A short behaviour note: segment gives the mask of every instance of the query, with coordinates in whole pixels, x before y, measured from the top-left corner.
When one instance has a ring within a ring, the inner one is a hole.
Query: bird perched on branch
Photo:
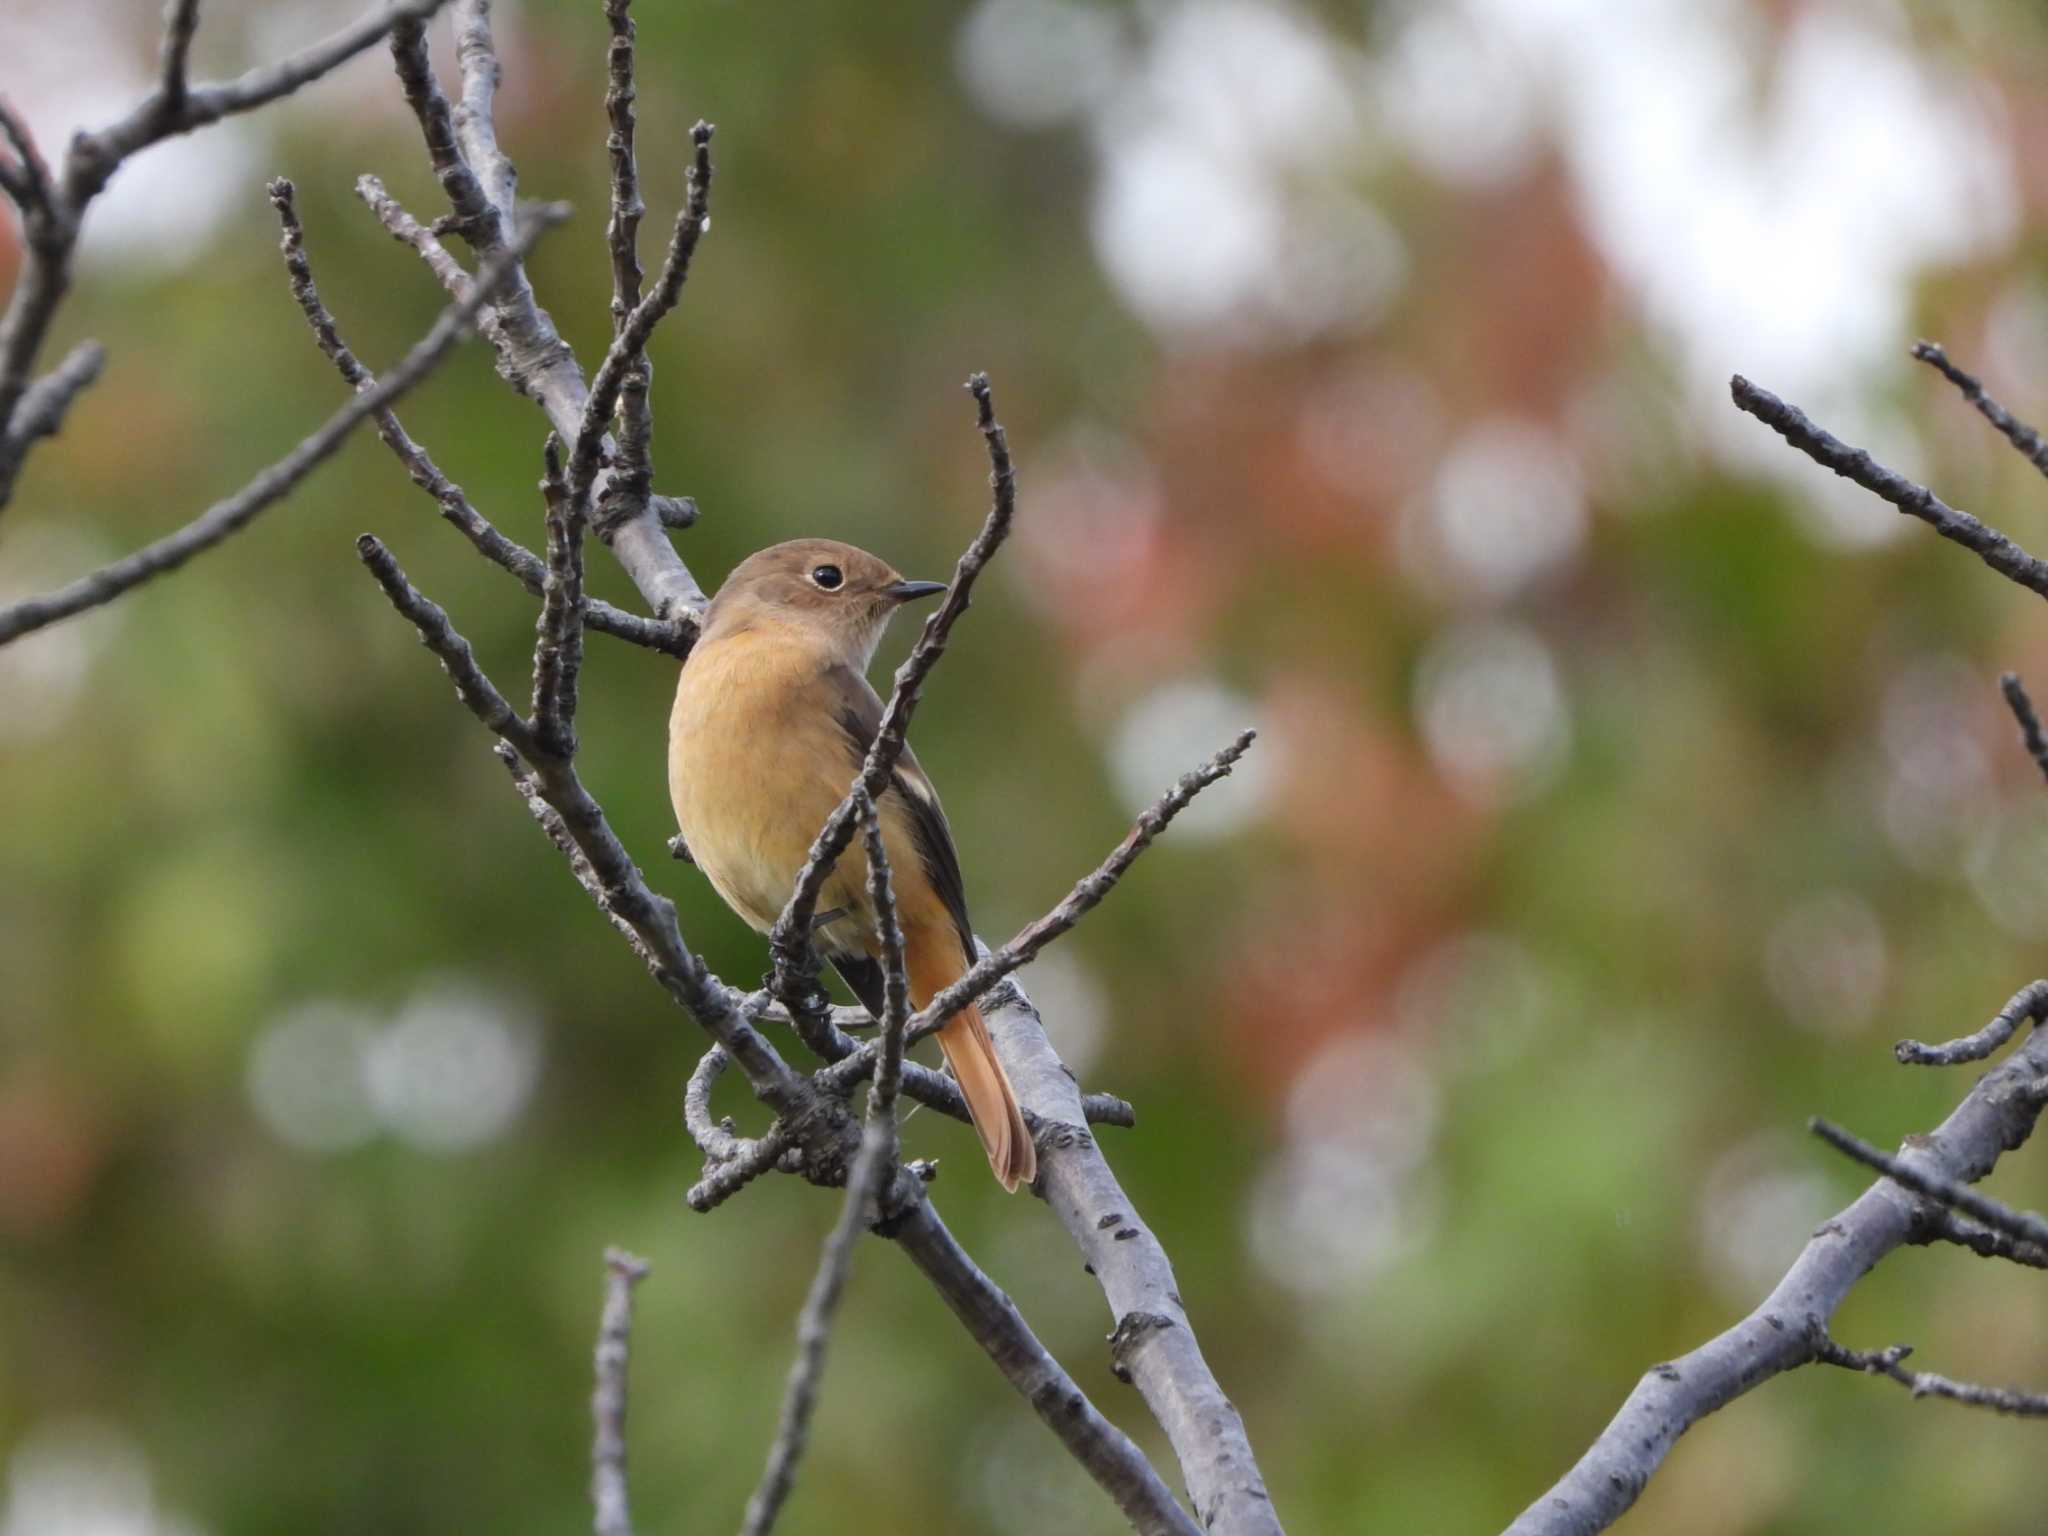
[[[904,603],[946,591],[944,583],[907,580],[880,558],[840,542],[807,538],[763,549],[735,567],[713,601],[681,674],[670,726],[668,785],[683,841],[722,899],[757,931],[769,933],[795,889],[816,836],[847,793],[880,729],[884,706],[864,674],[889,620]],[[935,790],[906,745],[877,806],[902,934],[910,1000],[918,1008],[965,972],[977,956],[958,856]],[[978,1008],[970,1005],[937,1033],[997,1179],[1009,1190],[1036,1179],[1035,1146]],[[856,838],[837,861],[820,894],[814,942],[878,1020],[885,986],[863,848]]]

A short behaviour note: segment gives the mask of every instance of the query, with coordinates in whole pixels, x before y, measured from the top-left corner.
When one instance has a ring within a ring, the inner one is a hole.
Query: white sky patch
[[[1460,9],[1528,68],[1556,125],[1595,241],[1637,295],[1650,322],[1677,342],[1693,391],[1742,428],[1723,403],[1727,375],[1738,370],[1818,411],[1849,399],[1879,370],[1907,367],[1897,353],[1916,273],[1967,258],[2009,241],[2017,221],[2017,195],[2007,142],[1986,95],[1916,51],[1896,7],[1822,3],[1798,8],[1764,78],[1765,22],[1742,0],[1635,0],[1623,7],[1582,0],[1463,0]]]
[[[282,168],[275,162],[273,129],[282,115],[302,111],[348,115],[351,125],[366,116],[389,115],[396,122],[405,112],[384,45],[378,43],[281,103],[234,115],[131,156],[89,208],[78,256],[79,271],[88,277],[97,265],[178,268],[197,258],[226,221],[255,209],[268,219],[264,183]],[[132,6],[104,0],[15,0],[7,22],[6,87],[54,170],[76,130],[101,130],[127,114],[154,88],[161,6]],[[363,13],[361,0],[214,0],[203,8],[190,71],[196,84],[232,77],[250,68],[277,62],[325,38]],[[517,6],[501,0],[493,12],[502,53],[516,50]],[[337,79],[354,75],[354,88]]]
[[[109,1423],[78,1417],[35,1424],[19,1442],[8,1461],[4,1503],[0,1503],[0,1536],[200,1536],[198,1526],[157,1506],[148,1459],[133,1437]]]
[[[541,1061],[540,1030],[529,1009],[516,998],[457,977],[445,977],[425,983],[390,1019],[359,1005],[325,998],[306,1002],[284,1013],[259,1034],[251,1047],[245,1087],[257,1116],[281,1142],[321,1156],[348,1152],[385,1133],[424,1151],[446,1153],[468,1150],[505,1134],[523,1110],[538,1082]]]
[[[1482,802],[1523,799],[1540,791],[1563,765],[1571,741],[1568,703],[1555,662],[1540,636],[1525,627],[1502,622],[1455,625],[1439,633],[1422,659],[1415,682],[1415,706],[1424,740],[1439,772],[1458,791]]]
[[[538,1077],[540,1059],[538,1033],[524,1011],[494,991],[452,979],[431,985],[415,995],[372,1046],[366,1062],[370,1097],[382,1122],[399,1138],[425,1151],[463,1151],[498,1137],[510,1125],[529,1098]]]
[[[1403,551],[1411,579],[1426,588],[1450,583],[1487,599],[1502,599],[1568,565],[1585,539],[1588,523],[1583,485],[1573,456],[1554,434],[1530,422],[1496,417],[1476,424],[1455,441],[1439,464],[1426,496],[1404,525]]]
[[[1855,410],[1873,380],[1907,367],[1898,351],[1917,275],[2004,246],[2017,227],[2018,199],[2007,132],[1991,95],[1914,45],[1901,7],[1824,1],[1796,8],[1781,43],[1747,0],[1417,0],[1378,33],[1369,56],[1334,35],[1307,11],[1273,0],[1203,0],[1139,10],[1139,27],[1079,56],[1077,39],[1111,35],[1101,11],[1062,0],[981,0],[961,28],[962,77],[993,117],[1033,127],[1085,116],[1100,166],[1091,221],[1100,262],[1128,306],[1169,341],[1286,342],[1375,320],[1398,296],[1407,268],[1399,240],[1355,185],[1391,145],[1446,182],[1484,188],[1523,173],[1547,137],[1559,144],[1592,238],[1679,362],[1685,395],[1721,452],[1780,476],[1799,469],[1773,437],[1726,406],[1726,378],[1736,370],[1898,453],[1897,424]],[[1854,546],[1896,536],[1899,522],[1855,489],[1800,477],[1819,538]],[[1304,293],[1300,271],[1319,273],[1325,296],[1288,312]]]
[[[1242,730],[1260,725],[1255,702],[1211,678],[1194,677],[1164,684],[1138,700],[1118,722],[1110,747],[1110,768],[1122,801],[1133,816],[1150,806],[1179,778],[1231,743]],[[1226,777],[1209,786],[1173,821],[1176,838],[1213,839],[1237,833],[1262,814],[1273,785],[1277,754],[1268,732]]]
[[[1115,85],[1124,67],[1122,28],[1115,14],[1103,6],[1066,0],[984,0],[971,9],[956,38],[956,65],[975,102],[995,120],[1017,128],[1043,128],[1067,121],[1100,102]]]
[[[1441,1097],[1421,1054],[1385,1031],[1349,1033],[1332,1039],[1301,1070],[1290,1093],[1285,1120],[1287,1144],[1272,1156],[1255,1185],[1246,1216],[1250,1251],[1272,1279],[1303,1296],[1336,1295],[1351,1290],[1427,1242],[1434,1225],[1435,1195],[1429,1172]]]
[[[321,1000],[299,1005],[267,1026],[257,1038],[250,1053],[245,1085],[253,1108],[269,1130],[289,1146],[314,1154],[334,1154],[365,1144],[378,1133],[378,1120],[369,1098],[364,1062],[374,1044],[380,1021],[371,1012],[342,1002]]]
[[[1292,343],[1377,322],[1401,291],[1409,264],[1398,231],[1353,183],[1351,174],[1373,142],[1363,129],[1363,58],[1339,43],[1309,16],[1258,0],[1198,0],[1153,12],[1147,46],[1090,114],[1100,171],[1090,220],[1099,260],[1129,307],[1164,337]]]

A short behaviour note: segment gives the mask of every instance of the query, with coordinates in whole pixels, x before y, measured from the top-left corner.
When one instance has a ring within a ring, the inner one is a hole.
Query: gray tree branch
[[[515,576],[535,597],[543,594],[546,570],[541,558],[504,534],[470,504],[464,492],[441,471],[426,450],[409,436],[393,411],[384,408],[374,414],[379,436],[419,488],[433,498],[442,516],[486,558]],[[280,177],[270,184],[269,194],[282,226],[281,248],[291,290],[319,346],[351,389],[359,393],[375,386],[376,380],[342,339],[334,319],[321,300],[304,247],[304,232],[296,211],[294,186]],[[629,613],[599,599],[585,597],[584,620],[589,628],[678,657],[687,653],[689,632],[673,624]],[[470,289],[465,273],[462,291]]]
[[[1903,1370],[1901,1345],[1873,1355],[1846,1350],[1829,1333],[1831,1318],[1851,1289],[1884,1257],[1904,1243],[1953,1242],[1983,1255],[2033,1265],[2048,1261],[2048,1223],[1968,1189],[2032,1134],[2048,1094],[2048,1037],[2037,1028],[1983,1077],[1935,1131],[1910,1137],[1894,1157],[1816,1118],[1815,1134],[1886,1175],[1818,1229],[1772,1292],[1747,1317],[1691,1353],[1647,1371],[1611,1422],[1569,1472],[1509,1527],[1509,1536],[1580,1536],[1606,1529],[1630,1507],[1686,1430],[1702,1418],[1790,1368],[1818,1361],[1891,1376],[1917,1391],[2011,1412],[2030,1412],[2031,1397]],[[2048,596],[2048,566],[1975,518],[1829,434],[1798,409],[1738,375],[1730,383],[1734,402],[1825,468],[1854,481],[1978,555],[1992,569],[2037,593]],[[1983,1060],[2013,1038],[2021,1025],[2048,1017],[2048,980],[2022,987],[1984,1028],[1940,1046],[1902,1040],[1894,1053],[1905,1064],[1946,1065]],[[2030,459],[2039,441],[1933,345],[1922,342],[1914,354],[1938,368]],[[2038,721],[2015,678],[2005,688],[2031,754],[2040,736]]]
[[[1819,1359],[1835,1311],[1857,1282],[1893,1249],[1916,1240],[1939,1206],[1887,1176],[1822,1225],[1777,1286],[1748,1317],[1685,1356],[1649,1370],[1608,1426],[1571,1471],[1509,1526],[1510,1536],[1580,1536],[1604,1529],[1628,1509],[1684,1432],[1708,1414],[1786,1370]],[[2048,1035],[2035,1031],[1982,1079],[1934,1132],[1909,1138],[1893,1169],[1932,1188],[1951,1189],[1984,1178],[2005,1150],[2021,1145],[2033,1130],[2042,1105],[2038,1085],[2048,1071]]]
[[[372,11],[326,39],[280,61],[219,84],[192,86],[186,80],[186,62],[197,21],[197,0],[176,0],[167,8],[158,87],[119,120],[98,131],[81,131],[72,137],[59,173],[53,177],[17,114],[0,102],[0,128],[17,158],[0,176],[0,185],[22,211],[25,263],[0,322],[0,510],[8,504],[23,460],[36,438],[55,428],[47,409],[60,395],[46,392],[36,406],[50,426],[38,432],[21,415],[36,361],[69,286],[71,263],[89,206],[124,161],[153,144],[280,99],[328,73],[408,21],[415,23],[437,11],[444,0],[411,0]]]
[[[211,507],[178,530],[55,591],[0,608],[0,646],[59,620],[107,603],[228,538],[280,500],[334,451],[358,424],[392,402],[430,373],[465,333],[495,283],[546,228],[566,217],[566,207],[550,205],[540,208],[508,252],[489,267],[471,295],[444,311],[420,342],[378,383],[353,397],[289,453],[254,477],[241,491]]]
[[[593,1536],[632,1536],[627,1466],[626,1424],[634,1289],[649,1271],[646,1262],[616,1247],[605,1252],[607,1284],[595,1356],[595,1385],[593,1395],[592,1500],[594,1508]]]

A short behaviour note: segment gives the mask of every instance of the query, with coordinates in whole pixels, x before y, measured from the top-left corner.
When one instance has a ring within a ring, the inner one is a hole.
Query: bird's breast
[[[670,725],[669,786],[679,829],[695,861],[726,902],[758,931],[767,932],[786,903],[808,855],[810,844],[846,790],[855,766],[841,730],[821,695],[819,661],[805,649],[750,632],[699,646],[683,668]]]

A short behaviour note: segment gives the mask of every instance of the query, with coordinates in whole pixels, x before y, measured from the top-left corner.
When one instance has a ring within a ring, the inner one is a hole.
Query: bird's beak
[[[884,589],[885,593],[900,603],[931,596],[948,591],[948,583],[919,580],[901,580]]]

